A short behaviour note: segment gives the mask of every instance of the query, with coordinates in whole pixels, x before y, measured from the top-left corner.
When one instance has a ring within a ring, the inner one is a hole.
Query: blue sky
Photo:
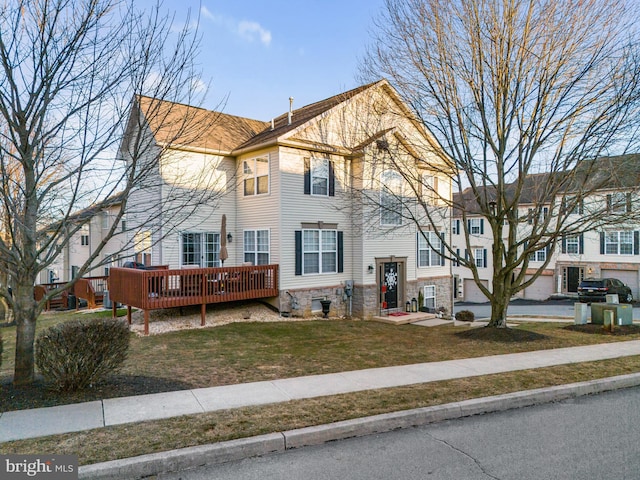
[[[289,96],[294,97],[294,109],[318,101],[359,85],[356,75],[359,61],[371,39],[372,19],[382,8],[383,0],[268,0],[165,0],[162,7],[176,13],[176,23],[184,22],[190,9],[193,20],[200,12],[200,32],[202,36],[202,50],[197,60],[205,81],[210,81],[210,89],[203,107],[213,109],[228,95],[227,103],[222,110],[226,113],[267,121],[287,111],[289,107]]]

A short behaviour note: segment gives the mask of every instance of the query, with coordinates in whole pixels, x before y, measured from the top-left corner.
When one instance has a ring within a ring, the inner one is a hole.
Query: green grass
[[[169,381],[178,379],[184,387],[203,387],[369,368],[620,341],[640,339],[640,334],[614,336],[573,331],[555,323],[533,323],[519,325],[514,329],[532,339],[528,341],[496,341],[459,335],[466,327],[445,326],[429,328],[410,325],[396,326],[357,320],[317,320],[267,323],[237,323],[211,328],[178,331],[147,337],[132,335],[130,354],[121,374]],[[78,454],[82,464],[91,463],[305,426],[477,397],[640,371],[640,356],[619,359],[508,373],[327,397],[163,420],[2,444],[2,452]],[[3,328],[5,355],[0,376],[6,381],[12,373],[14,328]],[[38,324],[40,329],[78,314],[44,315]],[[83,400],[81,395],[70,398],[53,398],[54,404]],[[102,390],[103,397],[119,393]]]

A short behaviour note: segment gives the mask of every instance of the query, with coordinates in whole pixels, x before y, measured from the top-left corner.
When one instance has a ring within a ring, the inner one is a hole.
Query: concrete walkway
[[[0,442],[87,430],[107,426],[138,422],[247,406],[273,403],[374,389],[393,387],[551,366],[640,355],[640,340],[538,351],[427,363],[379,368],[242,384],[111,399],[53,407],[0,413]]]

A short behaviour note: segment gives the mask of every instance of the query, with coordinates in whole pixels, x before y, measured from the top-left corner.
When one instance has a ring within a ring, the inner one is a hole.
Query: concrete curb
[[[446,404],[378,415],[230,441],[146,455],[79,467],[79,479],[111,480],[138,479],[164,473],[173,472],[248,458],[305,446],[316,445],[332,441],[390,431],[395,429],[412,427],[469,416],[525,407],[618,389],[640,386],[640,372],[608,378],[468,400]]]

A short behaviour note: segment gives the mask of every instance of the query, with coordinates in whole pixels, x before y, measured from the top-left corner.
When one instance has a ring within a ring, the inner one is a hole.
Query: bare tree
[[[509,299],[534,281],[547,266],[560,237],[630,220],[629,213],[618,214],[601,200],[603,189],[637,188],[625,179],[636,171],[637,163],[629,164],[626,156],[608,164],[598,160],[600,156],[632,150],[638,122],[638,29],[629,23],[638,15],[632,9],[635,3],[615,0],[546,0],[542,1],[490,0],[386,0],[373,44],[363,63],[363,76],[386,76],[437,140],[442,154],[450,160],[456,172],[450,176],[456,191],[465,193],[447,199],[414,171],[399,170],[407,182],[432,195],[462,217],[466,250],[471,252],[472,235],[467,228],[467,214],[481,215],[487,220],[493,239],[491,258],[493,273],[491,289],[482,284],[474,257],[458,255],[449,238],[443,238],[447,257],[470,269],[476,282],[493,306],[490,326],[505,327]],[[550,250],[547,260],[532,275],[529,266],[530,254],[547,246]],[[421,214],[433,223],[428,207]],[[582,206],[580,215],[575,214],[578,205]]]
[[[134,0],[128,3],[117,0],[17,0],[3,3],[0,9],[0,170],[1,177],[0,206],[3,221],[0,245],[2,283],[0,293],[13,309],[17,327],[14,384],[29,384],[34,378],[34,344],[36,321],[47,300],[72,284],[102,259],[100,255],[108,241],[119,232],[131,193],[155,180],[149,173],[161,169],[161,158],[172,144],[192,141],[202,136],[217,120],[216,116],[185,105],[197,105],[201,98],[196,87],[199,80],[193,62],[198,50],[198,34],[189,21],[182,29],[176,29],[170,17],[163,14],[159,5],[148,11],[136,11]],[[117,195],[122,207],[102,240],[71,280],[39,301],[34,300],[34,287],[39,272],[51,265],[82,226],[75,213]],[[221,191],[211,187],[215,179],[211,175],[198,178],[196,188],[184,188],[180,181],[175,181],[165,199],[173,204],[173,211],[185,216],[202,201],[215,202]],[[158,222],[149,217],[157,212],[147,212],[148,224],[157,226]],[[163,131],[161,144],[154,134]],[[119,144],[124,135],[127,144]],[[190,175],[190,185],[197,181]]]

